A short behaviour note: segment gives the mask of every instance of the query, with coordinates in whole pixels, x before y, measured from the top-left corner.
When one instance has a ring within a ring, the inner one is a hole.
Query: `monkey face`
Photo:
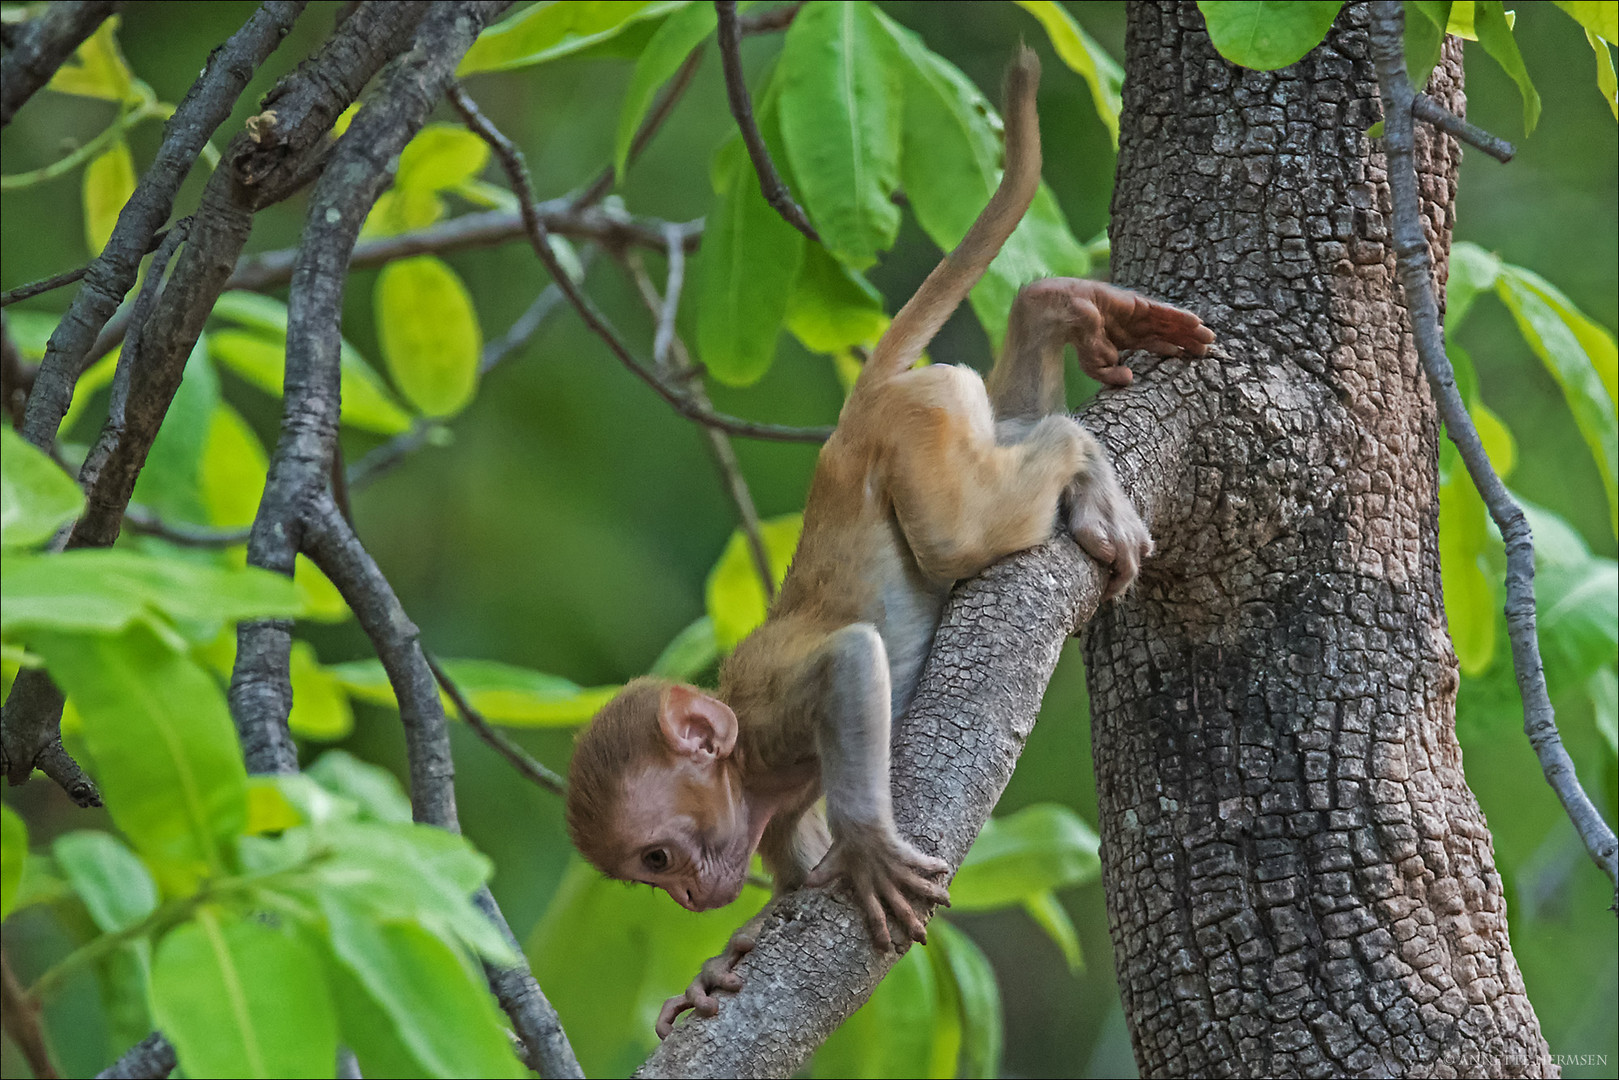
[[[667,761],[652,763],[627,777],[613,828],[623,855],[608,871],[614,876],[664,889],[678,904],[694,912],[725,906],[739,897],[756,840],[736,771],[726,759],[695,760],[676,756]]]

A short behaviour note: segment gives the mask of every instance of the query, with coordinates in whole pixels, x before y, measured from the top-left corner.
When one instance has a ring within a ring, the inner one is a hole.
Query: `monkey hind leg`
[[[921,570],[935,580],[952,581],[971,576],[1006,555],[1040,544],[1052,534],[1062,490],[1084,470],[1095,442],[1068,416],[1050,416],[1031,422],[1010,441],[1001,441],[1006,429],[995,424],[981,379],[968,369],[939,366],[911,372],[888,388],[892,421],[884,427],[886,475],[898,522]]]

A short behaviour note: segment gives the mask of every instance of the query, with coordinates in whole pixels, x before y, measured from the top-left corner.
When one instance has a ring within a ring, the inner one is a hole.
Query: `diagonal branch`
[[[1491,465],[1456,385],[1453,369],[1445,350],[1439,310],[1432,282],[1432,261],[1422,223],[1414,155],[1412,91],[1406,72],[1403,43],[1403,10],[1400,3],[1380,0],[1372,8],[1371,47],[1384,104],[1386,153],[1393,211],[1392,234],[1418,356],[1430,383],[1442,420],[1504,540],[1507,559],[1505,612],[1517,680],[1524,707],[1524,728],[1548,783],[1557,795],[1592,859],[1616,885],[1616,905],[1619,909],[1619,843],[1579,783],[1575,767],[1560,738],[1544,678],[1536,628],[1533,543],[1528,521]]]
[[[1455,114],[1425,93],[1415,93],[1411,112],[1415,117],[1441,129],[1451,136],[1476,148],[1504,163],[1509,162],[1517,152],[1514,145],[1470,123]]]
[[[755,169],[765,199],[787,222],[811,240],[819,242],[820,238],[791,194],[776,168],[756,124],[740,61],[740,33],[734,0],[716,0],[715,5],[718,21],[718,40],[730,109]]]
[[[455,706],[464,721],[479,737],[500,754],[526,779],[555,794],[562,794],[566,787],[564,778],[534,758],[494,726],[472,705],[457,685],[432,655],[425,654],[426,662],[436,681]]]
[[[18,31],[16,39],[0,61],[0,127],[7,126],[24,103],[50,80],[56,71],[120,4],[96,0],[96,2],[63,2],[52,4]]]
[[[468,127],[489,143],[509,178],[518,197],[527,234],[536,255],[591,330],[604,341],[615,357],[684,417],[733,434],[774,441],[823,442],[830,434],[830,429],[800,428],[753,422],[713,412],[673,386],[634,357],[598,308],[568,275],[551,249],[548,230],[540,215],[520,151],[482,113],[458,83],[448,90],[449,101],[461,114]]]

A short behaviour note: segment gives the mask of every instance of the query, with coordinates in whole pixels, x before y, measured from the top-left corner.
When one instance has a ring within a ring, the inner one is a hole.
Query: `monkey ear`
[[[660,703],[658,718],[660,727],[671,750],[682,756],[722,758],[729,756],[734,748],[737,735],[737,720],[733,711],[723,702],[690,686],[675,684],[665,690]]]

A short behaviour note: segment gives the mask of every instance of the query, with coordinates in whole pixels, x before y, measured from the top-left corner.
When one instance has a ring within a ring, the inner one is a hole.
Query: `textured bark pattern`
[[[1363,133],[1380,115],[1362,5],[1348,5],[1325,44],[1282,72],[1239,71],[1214,54],[1195,4],[1140,3],[1131,7],[1119,173],[1112,226],[1114,280],[1197,311],[1219,335],[1226,357],[1153,374],[1180,387],[1194,412],[1184,474],[1153,521],[1159,551],[1132,597],[1099,613],[1086,631],[1107,896],[1119,979],[1143,1075],[1541,1076],[1555,1074],[1509,945],[1502,888],[1484,818],[1464,779],[1453,719],[1458,670],[1445,625],[1436,539],[1436,420],[1397,293],[1383,159]],[[1419,124],[1418,159],[1430,237],[1442,277],[1452,221],[1458,145]],[[1441,102],[1461,106],[1459,52],[1448,53],[1430,89]]]

